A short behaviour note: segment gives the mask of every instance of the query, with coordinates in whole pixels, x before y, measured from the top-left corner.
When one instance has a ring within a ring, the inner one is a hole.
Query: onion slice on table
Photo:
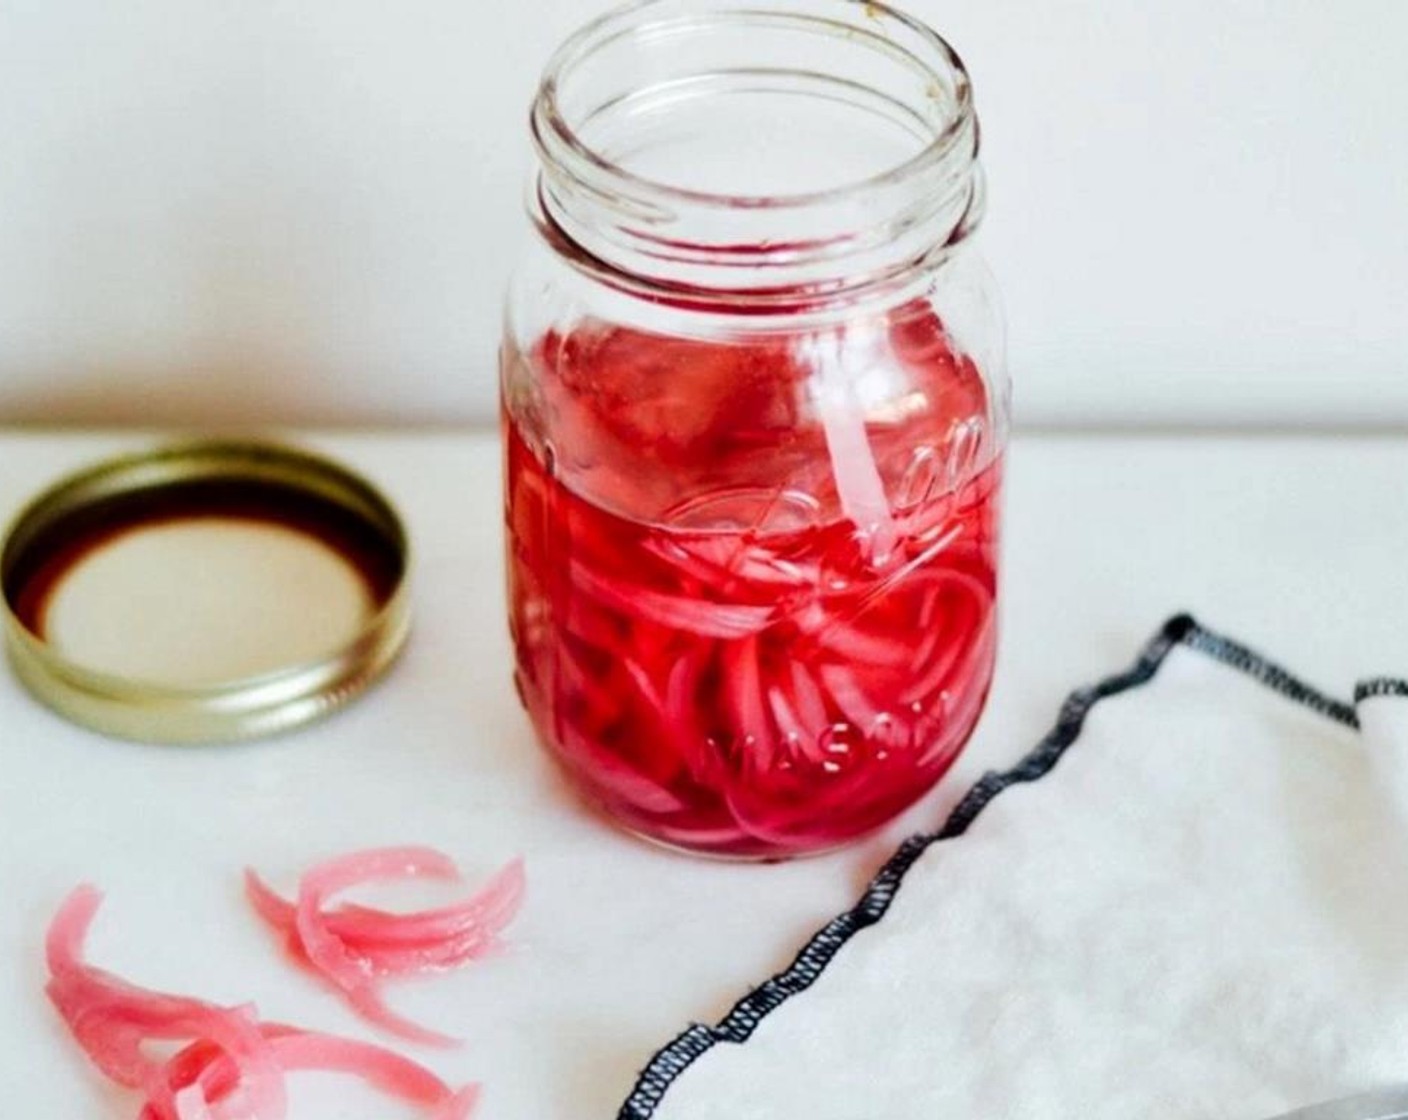
[[[252,869],[245,870],[246,893],[254,910],[270,927],[282,935],[291,957],[326,979],[367,1020],[403,1038],[432,1045],[454,1045],[459,1041],[415,1024],[385,1006],[379,980],[459,967],[497,949],[500,934],[517,912],[526,886],[522,860],[513,860],[471,897],[450,906],[416,912],[398,913],[345,902],[331,908],[328,901],[336,894],[371,881],[416,877],[459,879],[458,869],[446,854],[424,847],[396,847],[355,852],[320,863],[303,874],[295,902],[281,897]]]
[[[457,1091],[421,1065],[376,1045],[275,1024],[261,1024],[261,1031],[279,1068],[285,1072],[327,1072],[354,1075],[388,1096],[427,1109],[427,1120],[467,1120],[479,1097],[479,1086],[471,1084]],[[228,1114],[221,1108],[239,1074],[227,1054],[206,1042],[196,1042],[176,1054],[167,1065],[169,1084],[177,1104],[176,1120],[219,1120]],[[137,1120],[164,1120],[164,1114],[149,1103]]]
[[[240,1071],[238,1090],[245,1096],[249,1112],[260,1117],[281,1117],[286,1107],[283,1080],[264,1044],[252,1006],[227,1007],[138,987],[86,962],[83,951],[86,935],[103,897],[93,886],[82,885],[70,894],[52,921],[45,941],[50,977],[46,992],[93,1064],[110,1079],[128,1087],[142,1089],[174,1116],[174,1107],[163,1090],[162,1063],[142,1051],[144,1042],[205,1039],[228,1055]]]
[[[252,1005],[228,1007],[140,987],[86,962],[83,943],[103,896],[86,884],[73,891],[52,920],[46,940],[50,999],[93,1064],[112,1081],[142,1091],[147,1098],[138,1120],[283,1120],[287,1111],[285,1075],[296,1070],[352,1073],[388,1095],[427,1109],[428,1120],[467,1120],[478,1097],[476,1084],[455,1091],[425,1068],[382,1047],[259,1021]],[[165,1061],[144,1050],[149,1043],[173,1041],[187,1044]]]

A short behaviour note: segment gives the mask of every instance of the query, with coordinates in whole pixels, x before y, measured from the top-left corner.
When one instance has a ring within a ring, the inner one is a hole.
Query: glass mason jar
[[[529,196],[536,233],[510,287],[501,362],[510,617],[519,692],[540,738],[576,786],[627,829],[682,850],[765,859],[831,848],[882,824],[927,792],[954,761],[981,713],[994,665],[998,503],[1009,408],[1002,331],[993,285],[970,243],[984,206],[970,81],[954,50],[924,25],[881,4],[846,0],[647,0],[624,7],[577,32],[550,61],[530,116],[540,166]]]

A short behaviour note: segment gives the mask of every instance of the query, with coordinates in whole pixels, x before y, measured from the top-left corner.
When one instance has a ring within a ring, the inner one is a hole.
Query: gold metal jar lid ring
[[[240,740],[278,733],[327,714],[361,693],[385,671],[403,647],[409,628],[409,544],[402,522],[389,501],[365,479],[326,458],[288,447],[251,441],[207,440],[173,445],[104,462],[64,479],[34,499],[15,519],[0,551],[0,574],[6,641],[15,673],[38,698],[73,721],[113,736],[154,742],[187,743]],[[56,589],[83,559],[114,541],[155,526],[183,525],[207,519],[275,527],[311,540],[352,568],[366,589],[366,609],[334,647],[253,673],[195,683],[130,676],[74,658],[46,635],[45,612]]]

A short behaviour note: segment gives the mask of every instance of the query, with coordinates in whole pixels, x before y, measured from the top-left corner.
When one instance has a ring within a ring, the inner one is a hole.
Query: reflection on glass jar
[[[502,357],[510,618],[520,692],[540,738],[581,790],[629,829],[685,850],[766,859],[833,847],[880,825],[928,791],[952,763],[977,723],[994,660],[998,507],[1008,411],[1001,328],[992,283],[970,244],[984,201],[971,90],[960,60],[931,30],[881,5],[831,0],[654,0],[611,14],[572,37],[549,65],[531,117],[540,163],[531,198],[537,233],[512,283]]]

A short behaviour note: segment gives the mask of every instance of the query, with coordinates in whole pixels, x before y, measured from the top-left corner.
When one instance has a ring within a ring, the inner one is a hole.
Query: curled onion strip
[[[479,1096],[479,1087],[472,1084],[456,1091],[428,1069],[378,1045],[274,1024],[262,1024],[260,1030],[268,1048],[282,1073],[325,1072],[356,1076],[387,1096],[427,1109],[428,1120],[466,1120]],[[176,1104],[176,1120],[234,1120],[240,1113],[230,1109],[232,1088],[238,1083],[238,1070],[227,1054],[205,1041],[198,1041],[172,1057],[165,1068]],[[164,1114],[149,1102],[137,1120],[160,1120]]]
[[[458,870],[447,856],[430,848],[373,849],[340,857],[314,867],[303,876],[296,902],[279,897],[253,870],[246,870],[246,893],[257,914],[284,938],[292,956],[330,982],[365,1019],[401,1037],[431,1045],[455,1045],[458,1040],[425,1028],[393,1012],[383,1001],[377,982],[381,979],[455,968],[493,952],[500,933],[517,912],[525,889],[522,860],[512,861],[471,898],[453,905],[419,912],[397,913],[346,902],[330,909],[327,904],[331,896],[369,881],[417,876],[459,878]]]
[[[246,1095],[250,1112],[260,1118],[282,1116],[286,1105],[282,1079],[260,1036],[253,1007],[225,1007],[139,987],[86,963],[83,952],[86,935],[103,897],[95,888],[84,884],[70,894],[51,923],[46,940],[46,956],[51,978],[45,990],[77,1041],[101,1072],[121,1085],[146,1090],[162,1108],[161,1117],[176,1117],[176,1105],[164,1088],[161,1063],[142,1052],[143,1042],[207,1039],[231,1057],[241,1069],[241,1091]]]
[[[144,1091],[146,1099],[138,1120],[284,1120],[287,1109],[285,1075],[290,1072],[319,1071],[353,1074],[385,1094],[427,1109],[427,1120],[467,1120],[479,1096],[477,1084],[454,1091],[430,1070],[379,1046],[259,1021],[252,1005],[225,1007],[190,998],[141,988],[85,962],[83,943],[103,896],[86,884],[73,891],[49,926],[45,948],[50,977],[47,993],[94,1066],[117,1083]],[[148,1055],[142,1046],[154,1041],[181,1041],[187,1044],[164,1062]],[[431,873],[454,872],[452,863],[418,862]]]

